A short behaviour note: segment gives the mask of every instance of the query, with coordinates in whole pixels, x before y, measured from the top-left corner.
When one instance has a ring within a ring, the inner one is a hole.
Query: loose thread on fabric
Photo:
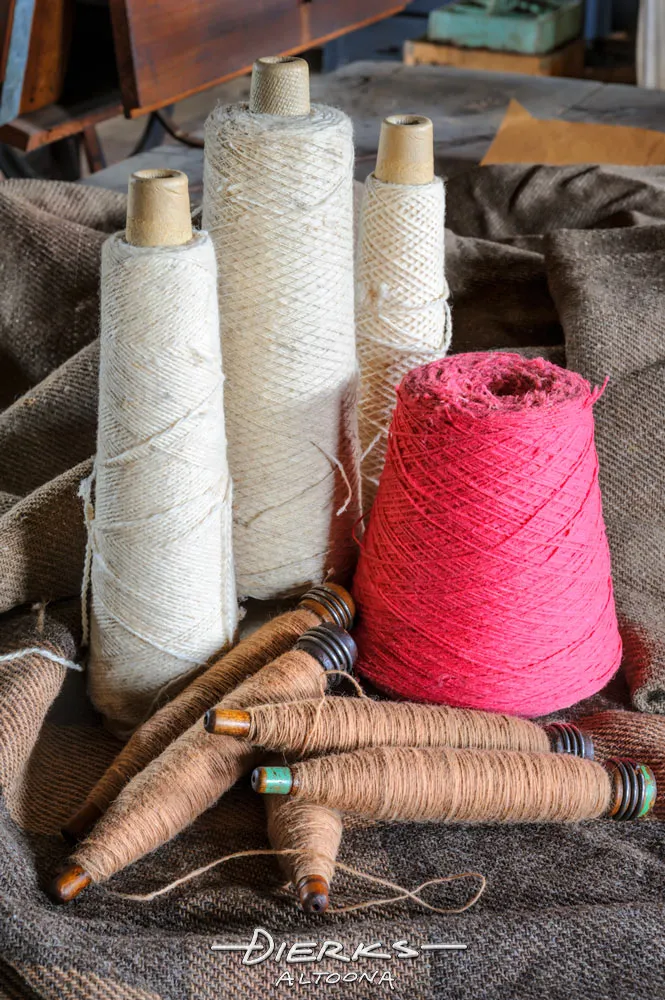
[[[402,901],[410,900],[432,912],[444,915],[449,915],[462,913],[474,906],[478,901],[486,889],[487,881],[484,875],[474,872],[457,873],[428,880],[411,890],[396,883],[337,861],[337,867],[350,875],[364,879],[374,884],[395,890],[396,896],[328,909],[327,913],[346,913],[371,907],[383,906]],[[297,849],[256,849],[235,852],[217,859],[182,876],[165,886],[146,894],[122,893],[105,887],[105,892],[109,895],[130,901],[149,902],[220,865],[236,859],[267,856],[279,857],[297,854]],[[419,894],[427,888],[463,879],[478,879],[481,884],[468,901],[459,907],[451,908],[438,907],[421,898]]]
[[[60,656],[47,649],[40,647],[27,647],[12,652],[0,655],[0,663],[16,661],[28,656],[36,655],[69,669],[79,672],[83,671],[84,667],[80,664],[67,658]]]

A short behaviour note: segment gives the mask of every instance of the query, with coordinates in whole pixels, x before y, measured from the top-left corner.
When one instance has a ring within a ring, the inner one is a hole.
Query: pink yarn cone
[[[411,371],[401,383],[389,437],[387,457],[362,548],[353,590],[358,609],[359,671],[384,690],[405,698],[532,716],[564,708],[602,688],[620,665],[621,645],[614,604],[609,551],[603,519],[594,436],[593,404],[601,393],[580,376],[541,359],[527,360],[517,354],[497,353],[459,354]]]

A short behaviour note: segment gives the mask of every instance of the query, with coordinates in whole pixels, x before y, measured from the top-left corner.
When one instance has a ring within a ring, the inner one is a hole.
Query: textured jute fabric
[[[70,850],[57,834],[120,748],[100,726],[85,697],[85,676],[32,659],[0,665],[0,997],[57,1000],[172,1000],[341,996],[534,1000],[575,996],[596,1000],[660,998],[665,967],[665,826],[658,821],[624,825],[607,821],[561,827],[514,828],[347,822],[339,859],[353,866],[412,888],[430,877],[471,870],[487,875],[489,888],[475,909],[450,917],[428,914],[411,902],[319,920],[301,915],[274,858],[249,858],[225,864],[149,903],[119,899],[113,891],[145,893],[225,853],[268,846],[262,801],[244,786],[233,790],[177,839],[62,909],[48,900],[43,886]],[[491,167],[454,178],[448,185],[447,275],[453,295],[455,350],[506,347],[562,359],[565,332],[570,362],[595,379],[613,376],[597,413],[601,464],[628,671],[640,662],[652,677],[659,661],[643,648],[657,650],[665,623],[654,573],[660,505],[657,476],[662,460],[661,402],[657,394],[662,284],[653,262],[664,249],[665,169]],[[98,251],[106,234],[122,225],[124,202],[118,195],[61,184],[11,181],[0,184],[0,393],[0,652],[36,644],[75,658],[79,639],[77,603],[85,535],[76,489],[89,467],[95,440]],[[256,926],[283,940],[338,940],[351,952],[362,942],[465,943],[465,952],[424,951],[411,960],[364,959],[354,965],[357,971],[391,971],[395,989],[375,983],[315,984],[313,972],[348,972],[342,963],[244,965],[239,953],[211,951],[211,943],[249,941]],[[332,883],[333,907],[388,893],[339,871]],[[633,491],[631,529],[643,531],[650,550],[613,534],[620,488]],[[426,897],[440,906],[461,904],[476,886],[455,882]],[[618,681],[609,695],[577,707],[580,713],[616,708],[626,696]],[[640,735],[641,717],[635,713],[631,753],[653,753],[653,726]],[[285,969],[297,984],[274,984]],[[43,713],[63,684],[46,721]],[[612,433],[624,446],[605,444]]]

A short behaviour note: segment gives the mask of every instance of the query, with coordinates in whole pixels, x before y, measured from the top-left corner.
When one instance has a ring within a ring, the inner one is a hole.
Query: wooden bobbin
[[[354,640],[345,630],[333,622],[325,622],[320,625],[306,631],[293,648],[307,653],[321,668],[324,674],[331,672],[351,670],[357,659],[357,650]],[[92,882],[92,878],[82,865],[75,861],[52,881],[49,892],[59,902],[68,902],[72,900]],[[254,682],[254,678],[249,678],[246,683]],[[333,682],[336,678],[332,676],[328,679]],[[270,669],[270,664],[265,669]]]
[[[327,582],[313,587],[300,598],[298,607],[308,609],[323,622],[333,622],[346,630],[353,625],[355,614],[355,604],[349,592],[342,586],[333,582]],[[155,746],[157,732],[155,726],[160,716],[169,715],[174,707],[188,699],[193,691],[199,688],[204,692],[208,691],[207,670],[151,719],[137,732],[128,745],[141,740],[141,733],[150,730],[149,746],[154,747],[153,757],[162,751],[168,743],[163,739]],[[93,800],[86,801],[62,829],[62,835],[67,842],[74,844],[87,835],[105,811]],[[185,715],[181,729],[182,733],[201,716],[207,707],[202,698],[192,699],[189,710]],[[151,756],[141,761],[136,773],[149,763]],[[261,629],[269,631],[271,623],[267,622]],[[209,671],[215,671],[218,663],[213,663]],[[236,649],[243,647],[241,642]],[[126,753],[122,750],[120,758]],[[242,732],[236,734],[241,737]]]
[[[354,640],[346,630],[334,622],[325,622],[306,631],[295,644],[294,649],[303,650],[313,657],[328,675],[328,683],[332,688],[338,684],[342,673],[350,673],[357,660],[358,651]],[[232,710],[232,718],[229,731],[229,711],[224,709],[212,709],[205,713],[203,720],[204,728],[209,732],[242,737],[249,733],[250,714],[241,710]]]
[[[262,57],[254,63],[252,71],[249,105],[250,112],[288,117],[308,115],[310,110],[309,69],[307,62],[300,57]]]
[[[128,244],[144,247],[160,247],[184,245],[192,239],[192,229],[187,176],[181,171],[169,169],[146,169],[133,172],[129,182],[125,238]]]
[[[377,179],[386,183],[406,185],[421,185],[431,183],[434,179],[433,125],[430,119],[421,115],[395,115],[385,118],[382,122],[375,170],[374,174]]]
[[[651,768],[632,759],[615,757],[608,760],[604,765],[610,775],[612,782],[612,800],[607,816],[620,821],[636,820],[647,816],[651,811],[656,800],[657,788],[655,776]],[[255,769],[251,777],[252,789],[260,794],[297,795],[299,788],[298,776],[289,766],[263,766]]]

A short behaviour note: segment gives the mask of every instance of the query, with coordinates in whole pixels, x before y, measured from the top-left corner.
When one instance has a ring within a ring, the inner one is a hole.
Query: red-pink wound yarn
[[[578,375],[543,360],[496,352],[463,354],[436,361],[409,373],[399,386],[386,459],[353,586],[360,617],[356,635],[360,652],[358,669],[379,687],[404,698],[533,716],[563,708],[599,690],[620,666],[621,646],[614,605],[609,552],[602,513],[592,407],[600,393]]]

